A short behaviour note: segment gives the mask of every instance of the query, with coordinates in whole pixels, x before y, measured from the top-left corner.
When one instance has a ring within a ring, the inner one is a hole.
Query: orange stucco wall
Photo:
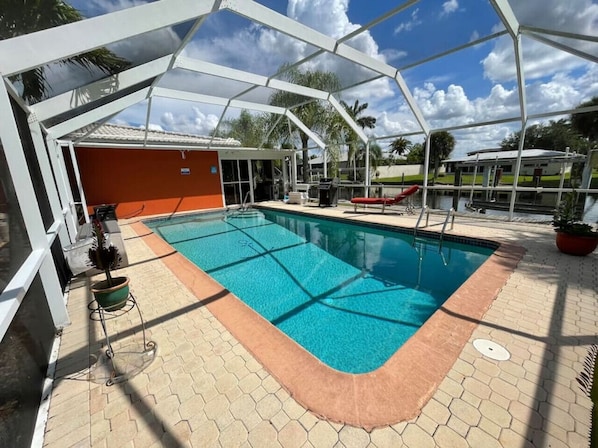
[[[117,204],[116,212],[119,219],[137,216],[150,215],[219,207],[223,207],[220,179],[220,172],[217,152],[187,151],[183,160],[180,151],[173,150],[104,149],[92,148],[76,148],[76,153],[87,203],[92,214],[94,205],[107,204]],[[180,168],[189,168],[190,175],[182,175]],[[211,172],[211,167],[216,167],[216,174]]]

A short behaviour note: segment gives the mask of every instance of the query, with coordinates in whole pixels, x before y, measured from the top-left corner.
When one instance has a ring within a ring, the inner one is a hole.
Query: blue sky
[[[490,3],[485,0],[421,0],[346,43],[397,68],[408,67],[401,72],[420,109],[434,129],[519,115],[519,109],[512,40],[504,36],[444,57],[412,67],[426,58],[504,29]],[[268,76],[274,74],[281,63],[298,61],[315,51],[312,47],[226,11],[211,15],[186,48],[184,55]],[[595,64],[525,37],[523,43],[524,66],[529,113],[541,113],[572,108],[598,94],[598,70]],[[340,38],[400,4],[395,2],[355,0],[260,0],[258,2],[334,38]],[[511,5],[521,24],[595,36],[598,20],[598,2],[590,0],[528,0],[524,2],[512,0]],[[340,98],[348,102],[358,99],[369,104],[368,114],[378,118],[378,125],[371,133],[380,136],[416,131],[418,126],[393,80],[382,79],[341,92]],[[161,129],[206,134],[215,126],[221,113],[221,108],[193,103],[154,99],[150,125]],[[181,36],[171,30],[164,30],[134,41],[115,44],[114,50],[125,56],[142,61],[154,53],[165,54],[176,46]],[[454,132],[458,154],[474,149],[498,146],[501,140],[518,127],[517,123]],[[310,69],[336,71],[345,86],[369,78],[373,74],[333,56],[321,56],[304,64]],[[226,85],[221,81],[203,78],[201,83],[187,72],[170,74],[164,83],[207,93],[228,92],[239,87]],[[143,3],[129,0],[78,0],[71,3],[90,16]],[[145,104],[139,104],[118,115],[113,121],[134,125],[145,124]],[[578,49],[598,56],[598,43],[582,42]],[[262,100],[266,103],[268,92],[264,92]],[[261,94],[255,91],[252,101]],[[240,111],[231,111],[228,118]],[[415,143],[422,138],[411,137]]]

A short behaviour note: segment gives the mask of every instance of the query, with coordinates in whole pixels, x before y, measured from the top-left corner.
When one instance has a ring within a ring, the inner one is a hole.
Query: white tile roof
[[[149,129],[147,132],[147,144],[162,145],[176,144],[206,147],[211,144],[212,147],[240,147],[240,142],[232,138],[221,138],[184,133]],[[146,132],[144,128],[137,128],[128,126],[105,123],[86,137],[81,141],[89,143],[129,143],[137,145],[143,143],[146,138]],[[77,140],[84,136],[93,127],[89,126],[78,130],[66,136],[64,139]]]
[[[465,156],[451,158],[441,161],[444,163],[478,163],[499,161],[504,162],[517,160],[518,150],[509,150],[505,151],[499,150],[494,151],[484,152],[483,151]],[[585,156],[575,153],[566,154],[565,152],[559,151],[540,149],[524,149],[521,155],[522,159],[549,160],[566,160],[577,161],[585,159]]]

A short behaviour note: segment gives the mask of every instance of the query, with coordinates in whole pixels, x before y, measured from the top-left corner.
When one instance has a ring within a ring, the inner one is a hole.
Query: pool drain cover
[[[510,353],[502,346],[492,341],[484,339],[477,339],[473,341],[474,347],[481,353],[486,356],[492,359],[502,361],[510,359]]]

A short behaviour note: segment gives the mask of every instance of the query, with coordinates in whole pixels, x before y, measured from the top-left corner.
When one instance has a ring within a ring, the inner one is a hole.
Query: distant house
[[[514,174],[518,155],[517,150],[485,149],[469,153],[465,156],[450,158],[442,161],[446,166],[447,172],[455,172],[460,169],[464,172],[472,172],[477,168],[477,173],[483,173],[491,169],[500,169],[503,174]],[[531,176],[556,175],[560,174],[562,169],[569,173],[573,163],[585,163],[586,156],[575,153],[568,153],[561,151],[538,149],[533,149],[524,149],[521,154],[521,162],[520,175]]]

